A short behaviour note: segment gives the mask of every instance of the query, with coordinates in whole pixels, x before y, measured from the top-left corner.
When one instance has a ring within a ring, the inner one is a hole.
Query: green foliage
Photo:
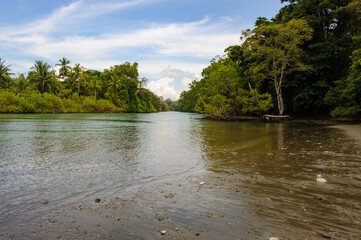
[[[59,83],[56,79],[55,73],[54,71],[50,71],[52,67],[48,64],[42,61],[35,61],[35,63],[33,67],[31,67],[32,72],[31,70],[28,74],[28,78],[30,83],[31,84],[41,93],[46,93],[44,92],[53,93],[57,93],[60,87]]]
[[[71,62],[67,59],[62,57],[57,65],[61,66],[59,74],[60,82],[49,64],[42,61],[36,61],[26,79],[23,74],[15,78],[8,77],[11,75],[9,67],[4,64],[5,62],[0,59],[0,69],[2,72],[2,88],[0,94],[1,103],[0,110],[1,113],[48,113],[83,112],[155,112],[168,110],[168,106],[158,97],[150,91],[141,87],[138,77],[137,63],[127,63],[115,66],[102,72],[94,70],[87,70],[79,64],[75,64],[74,69],[67,65]],[[145,78],[141,81],[145,84]]]
[[[312,37],[312,30],[304,19],[293,19],[288,22],[283,24],[262,24],[251,32],[245,32],[243,37],[247,39],[244,44],[244,48],[248,50],[255,59],[260,59],[259,61],[255,61],[248,69],[249,73],[254,76],[255,82],[259,82],[267,79],[273,81],[275,90],[277,97],[277,103],[280,116],[284,111],[284,104],[282,90],[282,85],[285,80],[285,73],[291,69],[294,71],[304,71],[310,68],[301,61],[301,59],[303,52],[299,46]]]
[[[231,46],[226,49],[226,56],[221,60],[212,62],[203,72],[203,79],[198,82],[192,82],[190,90],[182,93],[179,100],[173,104],[175,109],[180,109],[185,112],[194,110],[223,114],[237,115],[249,112],[256,113],[270,111],[271,102],[267,101],[263,110],[261,105],[257,106],[259,112],[247,104],[252,97],[248,93],[242,102],[243,91],[256,90],[261,95],[269,92],[272,96],[273,105],[277,105],[279,114],[286,113],[310,113],[331,112],[331,116],[360,116],[360,78],[358,64],[361,45],[361,0],[280,0],[289,4],[282,7],[274,19],[269,20],[260,16],[255,23],[255,29],[245,31],[241,37],[243,41],[242,45]]]
[[[2,90],[0,93],[0,113],[60,113],[91,112],[95,113],[114,112],[124,112],[124,109],[117,107],[109,101],[103,99],[99,100],[95,100],[91,97],[83,97],[76,99],[65,98],[63,99],[53,94],[45,93],[42,94],[37,92],[27,93],[23,93],[17,94],[8,90]]]
[[[325,98],[325,101],[335,108],[331,113],[331,116],[336,117],[361,117],[361,48],[356,50],[355,50],[350,58],[352,62],[349,69],[349,73],[347,77],[341,80],[336,82],[336,86],[329,91]],[[356,42],[360,39],[355,39]]]
[[[260,115],[266,112],[273,107],[272,98],[270,94],[269,93],[261,94],[258,93],[257,90],[253,89],[251,91],[247,91],[243,89],[239,89],[240,93],[237,97],[237,102],[238,100],[240,107],[241,105],[241,113],[244,114],[255,114]]]
[[[10,65],[5,65],[5,63],[6,61],[1,58],[0,59],[0,88],[9,87],[11,80],[10,75],[12,75],[10,68]]]
[[[157,96],[152,92],[147,89],[141,88],[143,89],[140,89],[138,94],[141,108],[141,111],[138,112],[153,112],[164,111],[168,110],[168,107],[165,102],[164,102]]]
[[[69,65],[71,61],[64,57],[61,59],[60,59],[58,64],[56,64],[56,66],[60,66],[61,68],[59,70],[59,74],[63,79],[64,81],[65,79],[69,74],[71,70],[71,67],[67,65]]]
[[[173,109],[180,109],[184,111],[196,111],[213,114],[221,116],[258,115],[266,111],[273,107],[271,96],[270,94],[259,94],[256,89],[251,89],[249,92],[241,87],[247,86],[239,75],[238,64],[229,58],[219,58],[218,60],[213,59],[210,66],[203,70],[203,79],[200,81],[193,81],[190,86],[190,90],[182,92],[180,97]]]

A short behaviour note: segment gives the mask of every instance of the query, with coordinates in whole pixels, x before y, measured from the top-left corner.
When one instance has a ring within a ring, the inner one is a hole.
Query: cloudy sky
[[[223,55],[226,47],[240,43],[239,39],[242,29],[253,28],[256,17],[263,16],[269,18],[273,17],[282,6],[279,0],[50,0],[0,0],[0,58],[6,60],[6,64],[11,64],[11,68],[14,73],[27,73],[35,60],[43,60],[54,66],[60,58],[65,57],[71,60],[71,65],[78,63],[90,69],[102,70],[110,66],[127,62],[138,62],[140,77],[145,77],[149,79],[148,88],[160,96],[175,100],[181,91],[187,89],[189,82],[199,78],[203,68],[207,66],[212,58],[218,55]]]

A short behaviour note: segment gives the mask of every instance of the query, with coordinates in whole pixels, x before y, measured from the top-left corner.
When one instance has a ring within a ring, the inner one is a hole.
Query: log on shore
[[[293,120],[293,118],[288,115],[263,115],[262,118],[263,120],[268,121],[283,120]]]

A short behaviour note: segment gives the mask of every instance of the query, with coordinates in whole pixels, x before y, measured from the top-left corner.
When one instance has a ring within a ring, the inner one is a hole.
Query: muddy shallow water
[[[319,124],[242,122],[217,122],[204,120],[196,114],[167,112],[155,114],[82,114],[0,115],[0,239],[238,239],[268,239],[273,236],[282,239],[320,239],[327,237],[334,239],[361,239],[361,125],[324,126]],[[324,183],[316,182],[318,174],[328,182]],[[161,230],[167,231],[163,236]]]

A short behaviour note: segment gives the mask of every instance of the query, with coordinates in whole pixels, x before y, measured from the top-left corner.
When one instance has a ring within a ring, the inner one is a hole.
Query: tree
[[[121,78],[118,76],[114,74],[112,74],[110,78],[110,80],[109,84],[110,88],[114,91],[115,95],[115,99],[117,102],[118,98],[118,90],[121,85]]]
[[[89,76],[90,87],[94,90],[94,100],[98,99],[97,98],[97,89],[101,89],[101,87],[102,87],[100,83],[99,79],[100,78],[96,75],[92,76]]]
[[[361,59],[361,36],[355,39],[356,42],[359,42],[359,49],[354,51],[350,58],[352,63],[349,69],[349,73],[347,77],[336,82],[336,86],[330,90],[326,96],[325,100],[331,105],[336,108],[331,112],[331,116],[336,117],[357,117],[361,116]]]
[[[20,92],[25,90],[28,86],[28,82],[24,75],[25,74],[20,74],[17,78],[13,78],[13,82],[15,87],[15,91],[19,91]]]
[[[141,89],[148,83],[148,79],[144,77],[140,80],[139,84],[139,88]]]
[[[35,65],[31,67],[31,70],[28,75],[29,82],[33,84],[35,87],[37,89],[42,93],[46,92],[51,93],[55,93],[59,88],[59,86],[56,79],[54,71],[51,71],[51,66],[48,64],[42,61],[35,61]]]
[[[279,23],[285,23],[293,19],[305,19],[313,30],[313,38],[300,46],[305,52],[307,64],[314,66],[307,71],[302,73],[295,71],[289,71],[286,76],[288,80],[284,87],[286,91],[284,97],[287,102],[285,105],[288,110],[299,112],[329,112],[329,106],[325,103],[324,98],[329,89],[333,87],[335,82],[343,78],[347,75],[350,63],[349,57],[352,53],[352,37],[357,36],[357,32],[360,32],[360,27],[361,22],[356,19],[360,16],[360,0],[283,0],[290,3],[282,8],[276,16],[274,22]]]
[[[64,81],[66,76],[67,77],[71,71],[71,67],[69,66],[67,65],[69,65],[71,61],[64,57],[61,60],[60,58],[57,65],[56,63],[56,66],[60,66],[61,68],[59,70],[59,75],[61,75]]]
[[[73,70],[71,76],[72,82],[76,83],[77,85],[77,93],[79,97],[80,95],[80,91],[81,81],[86,82],[86,79],[84,74],[83,73],[85,69],[86,68],[82,67],[79,63],[77,63],[72,70]]]
[[[307,40],[312,39],[312,30],[304,19],[294,19],[284,24],[263,24],[251,31],[244,32],[242,37],[246,39],[244,46],[258,61],[253,64],[249,69],[250,73],[254,75],[256,79],[261,80],[268,79],[273,81],[277,97],[278,110],[280,115],[283,115],[284,109],[284,104],[282,94],[282,84],[283,84],[286,71],[291,69],[301,71],[307,70],[309,68],[301,62],[301,56],[303,52],[299,47],[302,44]]]
[[[8,87],[11,79],[10,76],[11,75],[13,75],[14,74],[9,71],[11,71],[10,68],[11,65],[5,65],[5,63],[6,61],[1,58],[0,59],[0,87]]]

